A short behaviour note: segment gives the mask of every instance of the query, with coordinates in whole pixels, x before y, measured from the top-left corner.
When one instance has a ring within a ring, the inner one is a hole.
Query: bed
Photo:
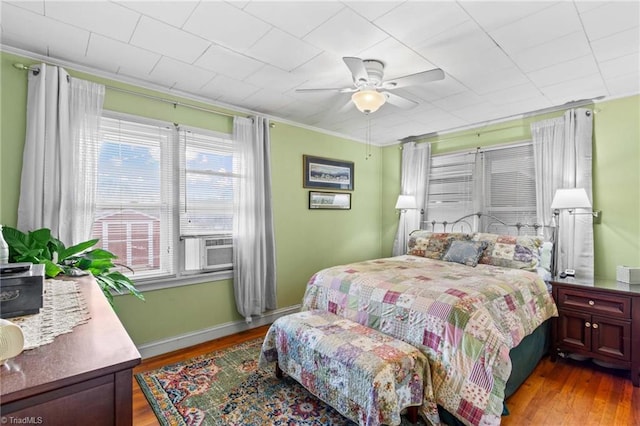
[[[425,384],[425,399],[419,413],[432,424],[457,422],[469,425],[498,425],[504,410],[504,401],[519,385],[533,369],[545,350],[547,321],[558,313],[544,279],[542,241],[534,237],[479,233],[417,231],[410,235],[408,255],[360,262],[328,268],[318,272],[308,282],[301,309],[323,309],[391,335],[417,347],[427,355],[430,365],[431,381]]]

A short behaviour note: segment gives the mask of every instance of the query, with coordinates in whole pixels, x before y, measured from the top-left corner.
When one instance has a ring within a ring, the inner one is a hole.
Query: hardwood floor
[[[502,418],[501,424],[505,426],[597,426],[640,426],[640,388],[633,388],[628,372],[599,367],[590,363],[559,359],[555,364],[545,357],[527,380],[507,402],[511,414]],[[179,351],[147,359],[134,369],[135,373],[160,367],[219,349],[226,348],[253,338],[265,336],[268,326],[258,328],[219,339]],[[133,393],[133,426],[155,426],[160,425],[134,378]]]

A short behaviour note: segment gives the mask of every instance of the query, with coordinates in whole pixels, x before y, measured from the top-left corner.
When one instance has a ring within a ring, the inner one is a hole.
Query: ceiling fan
[[[355,57],[344,57],[343,60],[352,73],[354,87],[334,88],[320,88],[296,89],[296,92],[306,92],[333,91],[341,93],[353,93],[351,99],[358,109],[365,114],[373,113],[377,110],[386,102],[404,109],[408,109],[418,105],[414,101],[390,92],[392,90],[404,87],[418,85],[425,83],[444,79],[444,72],[438,68],[383,81],[384,73],[384,62],[373,59],[363,59]]]

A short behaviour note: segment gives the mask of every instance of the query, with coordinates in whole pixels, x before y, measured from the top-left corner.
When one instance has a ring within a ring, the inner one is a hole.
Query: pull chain
[[[371,115],[367,114],[367,119],[366,138],[365,159],[366,160],[367,160],[372,156],[371,143],[371,121],[370,116]]]

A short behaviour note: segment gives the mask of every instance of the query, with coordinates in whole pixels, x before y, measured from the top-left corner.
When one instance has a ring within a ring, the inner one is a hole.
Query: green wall
[[[594,111],[593,156],[593,208],[602,211],[602,223],[594,225],[594,265],[596,277],[615,279],[617,265],[640,266],[640,96],[637,95],[586,106]],[[563,111],[535,116],[512,120],[458,132],[444,134],[421,141],[432,143],[432,154],[437,154],[531,139],[530,123],[562,115]],[[401,161],[397,146],[383,148],[385,179],[383,185],[383,205],[387,206],[395,200],[389,197],[398,193]],[[383,254],[390,253],[394,234],[384,231],[392,229],[390,218],[383,219]]]
[[[613,101],[596,104],[594,124],[593,185],[594,208],[602,210],[602,222],[594,227],[595,257],[595,272],[598,277],[616,278],[616,265],[640,266],[640,96],[634,96]]]
[[[366,150],[363,144],[283,123],[276,122],[271,132],[274,215],[277,255],[278,307],[283,308],[300,303],[306,283],[313,273],[326,266],[390,255],[398,219],[394,206],[399,191],[401,152],[398,145],[373,149],[373,157],[365,159]],[[595,104],[594,133],[594,207],[603,211],[602,223],[595,226],[595,270],[598,277],[614,278],[616,264],[640,265],[640,95]],[[133,340],[138,345],[241,320],[235,309],[231,280],[146,292],[146,303],[129,296],[116,297],[116,309]],[[0,196],[0,224],[16,225],[19,188],[25,129],[27,73],[11,66],[16,62],[31,63],[35,61],[0,52]],[[355,189],[352,196],[352,209],[348,211],[311,211],[307,208],[308,190],[302,188],[302,154],[353,161],[355,165]],[[172,105],[107,89],[104,108],[221,131],[231,131],[231,120],[227,117]],[[561,114],[557,113],[505,122],[466,131],[448,134],[431,139],[433,154],[528,139],[530,122]],[[72,75],[118,87],[212,108],[207,105],[68,70]]]
[[[307,282],[313,273],[327,266],[372,258],[381,257],[381,207],[382,151],[374,146],[371,158],[365,160],[366,148],[364,144],[277,122],[271,131],[273,195],[277,258],[278,308],[300,304]],[[165,339],[243,319],[236,313],[231,280],[220,281],[145,292],[146,303],[129,296],[116,297],[116,310],[132,339],[138,345]],[[2,101],[0,115],[1,132],[0,167],[2,205],[0,211],[0,223],[15,226],[16,222],[25,128],[27,73],[12,67],[17,62],[28,64],[35,61],[0,52]],[[352,193],[352,209],[347,211],[312,211],[308,209],[308,190],[302,187],[302,154],[354,161],[355,189]],[[128,113],[215,130],[231,132],[231,118],[148,99],[107,88],[104,109]],[[215,107],[195,102],[68,70],[71,75],[113,86],[211,108]]]
[[[0,53],[0,177],[0,223],[13,226],[17,223],[17,211],[22,162],[22,148],[24,144],[26,117],[26,101],[27,91],[26,72],[18,70],[11,65],[15,62]]]

